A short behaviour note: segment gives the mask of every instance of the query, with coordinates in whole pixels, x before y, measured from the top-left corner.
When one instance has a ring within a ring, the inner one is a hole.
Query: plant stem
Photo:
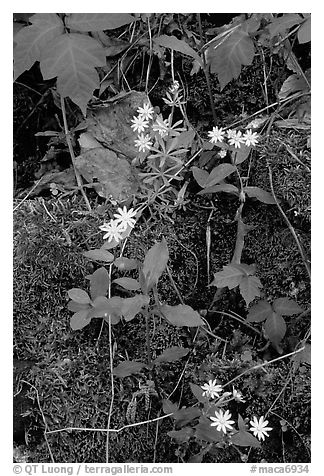
[[[213,118],[214,123],[216,126],[217,119],[214,102],[212,92],[210,79],[209,70],[206,60],[205,53],[205,51],[202,51],[203,66],[203,70],[205,75],[208,91]],[[200,13],[197,13],[198,19],[199,28],[200,40],[200,48],[202,48],[204,41],[202,28],[201,17]]]
[[[87,207],[90,212],[92,211],[91,208],[90,204],[83,188],[83,185],[81,177],[79,172],[76,167],[75,162],[75,157],[71,141],[70,133],[68,128],[67,121],[64,96],[63,98],[62,94],[60,98],[62,114],[63,118],[64,128],[66,139],[70,154],[73,167],[78,187],[79,187],[82,195],[85,201]]]

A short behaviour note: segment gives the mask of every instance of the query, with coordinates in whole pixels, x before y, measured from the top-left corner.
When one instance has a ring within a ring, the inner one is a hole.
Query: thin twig
[[[247,369],[243,372],[229,381],[223,385],[224,387],[230,384],[244,375],[254,370],[256,370],[262,368],[275,362],[286,358],[296,354],[304,350],[305,349],[304,345],[303,347],[297,350],[290,353],[276,358],[270,361],[267,361],[261,364],[259,364]]]
[[[68,432],[75,431],[80,431],[99,432],[118,433],[127,428],[134,427],[147,424],[170,417],[175,413],[173,412],[162,416],[149,420],[126,425],[118,429],[104,428],[93,428],[67,427],[55,430],[46,431],[46,434],[51,434],[58,433],[66,431]]]
[[[77,184],[85,201],[87,207],[90,212],[92,211],[91,208],[90,204],[83,188],[83,184],[82,181],[81,176],[76,166],[75,161],[75,156],[72,145],[71,140],[70,133],[68,127],[66,113],[64,96],[63,98],[62,94],[60,98],[62,114],[63,118],[64,128],[66,139],[69,150],[74,171],[77,182]]]
[[[26,200],[27,200],[30,195],[35,189],[39,184],[43,177],[41,177],[36,183],[22,200],[18,204],[15,208],[14,206],[13,212],[15,212],[22,204]]]
[[[27,381],[26,381],[22,379],[19,381],[22,382],[28,385],[35,390],[36,394],[37,403],[42,417],[43,421],[45,427],[44,436],[48,449],[51,459],[52,463],[56,463],[55,462],[47,437],[48,431],[48,427],[43,410],[42,409],[40,402],[39,394],[37,388],[33,385]]]

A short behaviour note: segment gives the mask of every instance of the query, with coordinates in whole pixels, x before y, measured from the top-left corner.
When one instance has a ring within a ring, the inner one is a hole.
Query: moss
[[[87,289],[88,283],[84,276],[93,271],[96,265],[90,263],[81,255],[84,250],[102,245],[102,235],[97,230],[103,219],[95,205],[93,214],[86,213],[80,198],[76,197],[65,202],[36,200],[24,203],[15,211],[14,300],[14,321],[15,355],[21,360],[32,359],[37,363],[26,375],[26,380],[37,388],[43,412],[50,430],[68,427],[106,428],[111,395],[109,364],[108,330],[105,326],[98,342],[101,324],[97,319],[81,331],[73,332],[69,325],[70,313],[67,309],[67,290],[73,287]],[[202,208],[210,203],[205,199],[192,196],[193,200],[186,211],[177,212],[174,222],[144,216],[131,234],[125,250],[126,255],[143,259],[146,251],[165,235],[170,253],[169,267],[179,291],[187,303],[195,309],[207,309],[216,290],[207,287],[205,229],[210,210]],[[194,341],[187,329],[178,329],[157,318],[151,325],[153,358],[163,352],[165,348],[175,345],[196,348],[183,374],[184,361],[160,365],[156,372],[156,381],[164,398],[173,391],[177,382],[180,382],[171,399],[186,406],[195,403],[188,384],[193,381],[198,384],[213,375],[225,380],[237,375],[245,365],[235,354],[235,349],[219,361],[219,353],[224,351],[224,347],[209,337],[201,335]],[[304,280],[306,284],[297,299],[305,305],[309,298],[309,291],[303,267],[275,208],[251,203],[246,209],[246,221],[256,227],[247,235],[244,262],[256,262],[267,296],[278,297],[289,293],[292,276],[296,285]],[[156,423],[137,427],[111,435],[110,462],[153,462],[179,462],[198,451],[196,443],[182,450],[166,433],[172,429],[172,420],[161,420],[157,431]],[[69,462],[105,462],[106,435],[101,432],[80,432],[50,434],[48,439],[56,461]],[[234,248],[236,227],[233,221],[236,203],[226,199],[213,202],[216,206],[212,219],[211,271],[216,271],[229,261]],[[114,365],[126,358],[138,360],[146,359],[144,319],[139,315],[133,321],[116,325],[113,329],[116,348]],[[115,397],[111,428],[119,428],[127,424],[126,412],[134,394],[149,376],[148,371],[143,374],[115,380]],[[30,462],[49,462],[50,458],[45,445],[38,443],[37,432],[45,430],[37,403],[35,391],[30,388],[28,396],[37,406],[31,410],[32,422],[28,430]],[[168,276],[165,272],[158,285],[160,299],[172,305],[179,303],[179,298]],[[136,421],[154,418],[161,414],[161,401],[152,396],[148,410],[140,403],[136,413]],[[235,321],[223,319],[218,322],[217,334],[228,339],[240,325]],[[206,461],[235,461],[239,456],[231,449],[206,456]],[[255,405],[251,409],[266,412],[268,401],[252,392],[250,396]],[[279,373],[271,383],[267,394],[276,395],[283,384]],[[242,328],[245,337],[237,347],[252,346],[254,335]],[[303,403],[302,395],[296,391],[291,401],[291,413]],[[225,293],[222,300],[217,303],[217,309],[231,309],[229,295]],[[263,373],[248,382],[255,391],[260,386]],[[293,438],[292,451],[299,444]],[[284,411],[287,420],[291,415]],[[304,389],[300,381],[297,387]]]

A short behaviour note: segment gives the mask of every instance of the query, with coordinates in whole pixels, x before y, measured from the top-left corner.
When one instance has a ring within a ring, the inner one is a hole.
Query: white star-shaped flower
[[[111,242],[114,238],[116,242],[119,242],[122,238],[121,233],[124,231],[117,220],[110,220],[110,222],[106,223],[102,224],[104,225],[99,226],[99,229],[106,232],[107,233],[103,236],[103,240],[104,239],[108,238],[108,242]]]
[[[227,411],[226,409],[225,414],[220,408],[219,412],[215,410],[215,416],[217,417],[210,417],[210,419],[214,422],[210,424],[212,425],[210,426],[216,426],[217,431],[223,431],[226,435],[227,429],[231,430],[234,428],[230,425],[233,423],[236,423],[232,420],[230,420],[231,416],[231,414],[228,409]]]
[[[150,138],[149,134],[146,134],[144,137],[144,134],[140,134],[138,137],[138,139],[135,139],[135,145],[137,148],[138,146],[140,151],[150,150],[152,143],[150,140]]]
[[[232,129],[229,129],[226,131],[228,139],[233,139],[231,138],[235,137],[236,133],[236,131]]]
[[[226,150],[222,149],[222,150],[218,152],[218,156],[222,158],[224,158],[227,154]]]
[[[145,128],[147,128],[149,124],[148,121],[146,121],[144,117],[140,115],[141,116],[134,116],[131,122],[133,122],[133,126],[132,124],[131,127],[134,131],[135,132],[144,132]]]
[[[216,383],[216,378],[214,381],[210,380],[202,386],[201,387],[204,391],[202,395],[211,398],[219,397],[219,393],[223,392],[222,391],[222,386]]]
[[[146,120],[152,119],[153,117],[154,111],[153,107],[151,107],[149,103],[144,103],[143,107],[139,107],[137,110],[137,111],[139,114],[139,116]]]
[[[269,431],[273,430],[271,429],[273,428],[267,427],[268,421],[264,419],[263,415],[259,420],[254,416],[252,421],[250,421],[251,426],[250,431],[252,431],[255,437],[256,436],[257,436],[259,440],[264,440],[266,435],[268,438],[268,431]]]
[[[124,231],[126,230],[128,226],[132,228],[135,226],[136,221],[137,220],[132,217],[136,216],[136,211],[134,211],[132,207],[130,210],[127,210],[126,206],[124,206],[123,209],[119,208],[117,210],[118,213],[115,213],[114,216],[117,219],[114,221],[118,222],[121,230]]]
[[[248,130],[247,130],[243,136],[243,138],[245,141],[246,146],[251,146],[249,145],[255,146],[258,142],[258,135],[256,132],[252,132],[252,130],[250,129]]]
[[[212,130],[208,132],[208,136],[210,137],[210,142],[213,143],[222,142],[224,138],[225,133],[226,132],[221,129],[223,128],[218,128],[216,125]]]
[[[232,136],[229,140],[229,144],[235,146],[235,148],[240,148],[241,143],[244,143],[245,141],[242,136],[242,132],[241,131],[235,132],[235,130],[232,134]]]

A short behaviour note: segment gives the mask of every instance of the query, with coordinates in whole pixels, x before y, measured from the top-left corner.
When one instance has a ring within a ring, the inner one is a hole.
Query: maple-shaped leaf
[[[261,322],[266,320],[266,319],[271,317],[273,310],[271,305],[268,301],[264,300],[261,300],[251,308],[248,314],[247,318],[247,322]]]
[[[223,267],[223,270],[214,274],[214,280],[208,286],[215,286],[219,288],[226,287],[230,289],[237,287],[240,283],[245,273],[241,270],[231,265],[227,265]]]
[[[232,79],[236,79],[239,75],[241,71],[242,65],[251,65],[255,54],[254,44],[248,33],[242,27],[237,29],[224,40],[222,39],[215,42],[210,45],[207,51],[208,62],[210,65],[211,72],[217,74],[220,85],[222,90]]]
[[[104,66],[106,62],[104,47],[95,39],[85,35],[77,33],[67,33],[57,37],[47,45],[47,47],[42,49],[40,64],[42,75],[45,80],[53,78],[57,76],[57,90],[62,97],[70,97],[72,101],[78,105],[85,116],[87,104],[92,96],[93,91],[99,87],[99,77],[95,67]]]
[[[36,61],[40,61],[43,49],[45,48],[46,50],[51,41],[60,36],[64,33],[64,25],[59,16],[55,13],[38,13],[30,17],[29,21],[33,24],[31,26],[27,26],[19,30],[15,36],[16,46],[14,50],[14,80],[18,78],[24,71],[29,70]]]
[[[259,279],[255,276],[243,276],[240,282],[239,286],[240,292],[245,301],[247,306],[252,302],[255,298],[260,296],[260,289],[262,285]]]
[[[67,16],[66,21],[66,26],[69,28],[85,32],[107,30],[119,28],[121,26],[131,23],[137,19],[131,15],[127,13],[72,13]]]

